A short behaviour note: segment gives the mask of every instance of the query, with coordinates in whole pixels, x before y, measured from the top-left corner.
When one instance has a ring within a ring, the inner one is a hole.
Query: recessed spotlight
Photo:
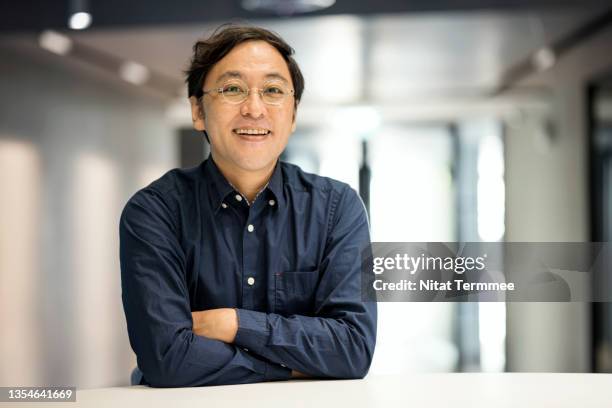
[[[69,28],[76,30],[81,30],[85,29],[91,25],[92,19],[91,14],[82,11],[72,14],[69,20]]]
[[[44,30],[40,35],[38,40],[41,47],[49,51],[59,55],[65,55],[69,53],[72,48],[72,40],[67,36],[51,30]]]
[[[533,54],[532,59],[532,63],[538,71],[543,71],[548,69],[552,67],[556,62],[556,56],[554,51],[550,47],[546,47],[539,50]]]
[[[119,69],[119,73],[122,79],[133,84],[137,85],[141,85],[145,83],[149,79],[150,75],[148,68],[141,64],[131,61],[127,61],[121,65]]]
[[[328,8],[335,4],[335,0],[242,0],[242,7],[247,10],[250,11],[273,12],[279,14],[286,14],[305,13],[312,12]]]

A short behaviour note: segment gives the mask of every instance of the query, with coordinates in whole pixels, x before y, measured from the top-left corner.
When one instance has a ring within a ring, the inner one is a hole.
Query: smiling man
[[[372,360],[376,336],[376,302],[361,302],[361,258],[370,248],[368,221],[364,207],[356,192],[342,182],[302,172],[298,167],[278,160],[296,126],[296,111],[305,85],[291,48],[278,35],[259,27],[224,25],[209,38],[195,43],[192,61],[186,73],[194,128],[204,133],[211,146],[211,155],[196,168],[172,170],[133,196],[125,206],[120,222],[120,250],[123,302],[130,342],[143,375],[140,383],[158,387],[172,387],[246,383],[302,377],[341,378],[363,378]]]

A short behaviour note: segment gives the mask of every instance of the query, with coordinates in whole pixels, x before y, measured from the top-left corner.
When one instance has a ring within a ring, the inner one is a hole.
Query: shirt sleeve
[[[376,337],[377,311],[376,302],[361,302],[361,279],[362,255],[367,251],[364,259],[371,259],[371,246],[367,216],[362,202],[353,189],[347,187],[338,202],[335,219],[320,267],[322,273],[315,295],[315,316],[292,315],[288,316],[242,309],[238,309],[239,328],[234,343],[274,362],[312,376],[339,378],[363,378],[368,372],[374,352]]]
[[[156,191],[147,189],[139,191],[126,205],[120,218],[120,252],[122,297],[130,343],[137,357],[138,365],[147,383],[155,387],[173,387],[247,383],[291,378],[290,370],[239,348],[235,345],[195,335],[192,329],[192,320],[186,276],[186,256],[177,238],[179,225],[176,215]]]

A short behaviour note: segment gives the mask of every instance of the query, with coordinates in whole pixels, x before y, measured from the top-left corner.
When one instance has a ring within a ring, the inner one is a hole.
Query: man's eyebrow
[[[218,77],[216,81],[217,83],[223,80],[230,78],[236,78],[243,79],[243,77],[240,72],[236,71],[227,71]]]
[[[278,73],[269,73],[271,74],[267,74],[266,77],[268,79],[276,79],[281,81],[285,83],[285,84],[289,84],[289,81],[282,75]]]

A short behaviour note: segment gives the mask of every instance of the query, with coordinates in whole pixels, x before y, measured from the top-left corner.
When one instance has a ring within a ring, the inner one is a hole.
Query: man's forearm
[[[194,334],[229,343],[233,343],[238,329],[238,319],[236,310],[232,308],[220,308],[193,312],[192,311],[193,328]],[[293,369],[291,373],[292,378],[308,378],[309,376]]]
[[[372,358],[375,341],[373,332],[376,319],[375,305],[361,303],[363,310],[341,318],[314,316],[292,315],[287,317],[273,313],[267,313],[241,309],[238,310],[239,328],[234,340],[235,345],[245,348],[269,361],[315,377],[350,378],[362,378],[366,375]]]
[[[214,309],[192,312],[193,330],[196,335],[222,341],[226,343],[233,343],[238,329],[238,320],[236,310],[232,308],[218,308]]]

